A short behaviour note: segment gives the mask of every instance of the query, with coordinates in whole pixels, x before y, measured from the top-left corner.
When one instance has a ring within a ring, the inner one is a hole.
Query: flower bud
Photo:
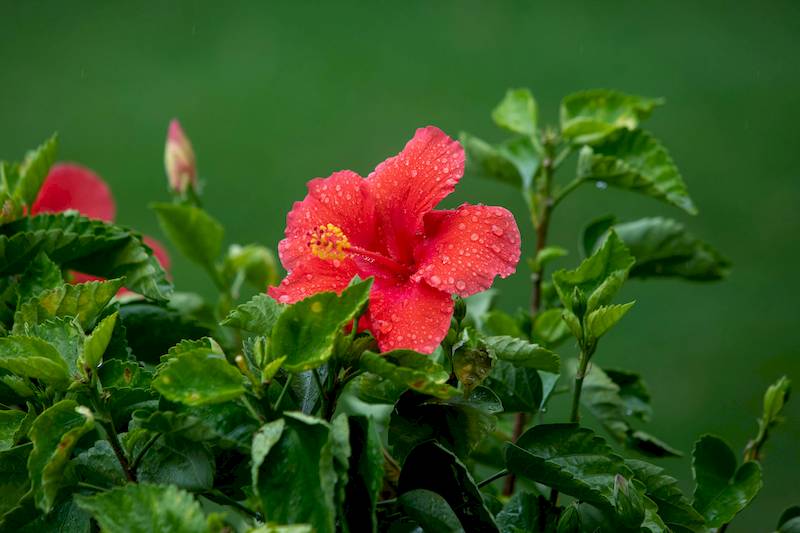
[[[191,188],[196,190],[197,182],[195,155],[190,141],[183,131],[177,119],[173,119],[169,126],[165,150],[165,166],[170,188],[173,192],[183,195]]]

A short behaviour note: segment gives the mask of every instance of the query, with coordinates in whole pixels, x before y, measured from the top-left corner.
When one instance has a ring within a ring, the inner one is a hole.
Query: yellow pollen
[[[347,237],[338,226],[329,223],[321,225],[314,229],[309,234],[309,247],[312,254],[324,260],[343,260],[347,255],[346,251],[352,246]]]

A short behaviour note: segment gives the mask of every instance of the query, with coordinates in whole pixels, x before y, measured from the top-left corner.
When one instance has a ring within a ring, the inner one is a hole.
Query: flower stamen
[[[339,227],[333,224],[329,223],[320,225],[309,232],[309,240],[308,245],[312,254],[317,257],[324,260],[343,260],[347,255],[347,250],[352,247],[347,237]]]

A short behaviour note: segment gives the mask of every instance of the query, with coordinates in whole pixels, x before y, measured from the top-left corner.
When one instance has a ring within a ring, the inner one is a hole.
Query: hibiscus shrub
[[[612,302],[627,278],[722,280],[729,266],[722,255],[674,220],[659,217],[621,222],[610,216],[589,222],[580,238],[585,259],[573,268],[544,273],[566,250],[546,242],[553,211],[581,184],[627,189],[696,213],[684,181],[662,143],[639,126],[661,101],[607,90],[580,92],[563,99],[559,128],[538,128],[536,102],[527,90],[511,90],[491,114],[511,138],[493,145],[465,133],[457,142],[435,127],[420,128],[399,154],[384,161],[366,178],[347,170],[308,183],[308,195],[291,208],[278,253],[287,274],[281,282],[273,252],[257,244],[223,246],[223,227],[203,207],[192,146],[176,121],[169,126],[165,160],[172,201],[151,206],[172,246],[208,273],[219,294],[213,301],[173,289],[167,253],[156,241],[114,223],[114,202],[108,186],[90,170],[75,164],[56,164],[55,136],[16,164],[2,163],[0,175],[0,530],[11,531],[205,532],[210,531],[432,531],[722,531],[761,489],[761,454],[789,396],[789,381],[783,377],[767,390],[757,431],[740,458],[720,437],[702,435],[691,450],[695,490],[690,498],[657,462],[684,452],[642,429],[651,416],[648,388],[638,374],[597,364],[600,341],[634,305]],[[466,204],[452,210],[435,210],[463,176],[465,165],[469,173],[519,188],[536,234],[530,308],[509,314],[492,306],[492,281],[515,273],[520,257],[521,236],[512,213],[501,207]],[[792,508],[778,522],[780,531],[797,531],[800,509]],[[565,405],[563,421],[543,413],[553,401]],[[576,161],[572,180],[555,177]],[[587,414],[600,434],[581,423]]]

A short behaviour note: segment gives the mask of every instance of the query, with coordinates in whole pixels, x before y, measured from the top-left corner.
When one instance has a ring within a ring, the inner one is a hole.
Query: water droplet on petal
[[[498,236],[504,235],[503,234],[503,229],[496,225],[492,225],[492,227],[491,229],[494,234]]]
[[[417,176],[418,172],[416,169],[412,169],[411,172],[411,177],[413,178]]]
[[[455,285],[458,290],[464,290],[466,286],[465,282],[462,280],[458,280]]]
[[[288,295],[282,295],[279,297],[279,301],[282,303],[288,303],[290,299]]]
[[[475,241],[478,240],[479,237],[477,233],[472,233],[470,237],[471,239],[471,240]]]
[[[441,278],[438,276],[434,275],[430,277],[429,281],[432,286],[436,287],[440,285],[441,283]]]

